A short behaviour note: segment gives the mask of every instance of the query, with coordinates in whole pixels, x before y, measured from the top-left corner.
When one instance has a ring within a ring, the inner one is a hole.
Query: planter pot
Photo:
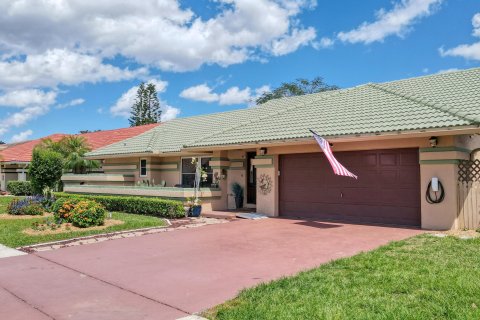
[[[191,206],[190,215],[192,217],[199,217],[201,215],[202,207],[203,206],[193,206],[192,208]]]
[[[243,197],[235,197],[235,203],[236,209],[240,209],[243,208]]]

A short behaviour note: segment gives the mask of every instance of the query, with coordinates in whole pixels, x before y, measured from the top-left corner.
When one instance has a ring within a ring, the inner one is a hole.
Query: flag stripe
[[[357,179],[358,177],[349,171],[342,165],[338,162],[338,161],[334,156],[328,141],[318,135],[312,131],[314,137],[317,142],[325,155],[331,166],[333,170],[336,175],[345,176],[351,177]]]

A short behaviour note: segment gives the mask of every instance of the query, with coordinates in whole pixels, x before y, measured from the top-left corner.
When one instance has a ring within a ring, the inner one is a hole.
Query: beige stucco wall
[[[165,180],[167,187],[173,187],[181,182],[180,171],[180,157],[133,157],[131,158],[113,158],[105,159],[104,162],[103,169],[105,173],[122,174],[133,174],[135,178],[135,183],[139,182],[148,181],[156,185],[160,184],[162,180]],[[147,159],[147,172],[146,176],[140,176],[140,159]],[[166,169],[158,169],[159,165],[166,164],[170,164],[175,162],[177,165],[177,169],[168,168]]]

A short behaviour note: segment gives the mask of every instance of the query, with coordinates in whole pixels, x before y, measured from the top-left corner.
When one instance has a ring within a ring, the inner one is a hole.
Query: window
[[[145,159],[141,159],[140,162],[140,177],[146,177],[147,175],[147,160]]]
[[[182,182],[181,180],[182,187],[190,188],[194,188],[195,173],[196,169],[194,164],[192,164],[192,158],[182,158]],[[211,157],[199,157],[202,168],[207,173],[207,177],[206,181],[201,181],[200,187],[210,187],[212,183],[213,179],[213,171],[209,164]]]

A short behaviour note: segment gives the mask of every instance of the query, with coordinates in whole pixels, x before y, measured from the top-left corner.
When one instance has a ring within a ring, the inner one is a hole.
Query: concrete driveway
[[[370,250],[394,240],[399,240],[421,233],[421,230],[387,227],[282,219],[244,220],[190,229],[111,241],[10,258],[0,259],[0,312],[3,319],[117,319],[175,319],[207,309],[235,296],[241,289],[317,266],[330,260],[353,255],[363,251]]]

